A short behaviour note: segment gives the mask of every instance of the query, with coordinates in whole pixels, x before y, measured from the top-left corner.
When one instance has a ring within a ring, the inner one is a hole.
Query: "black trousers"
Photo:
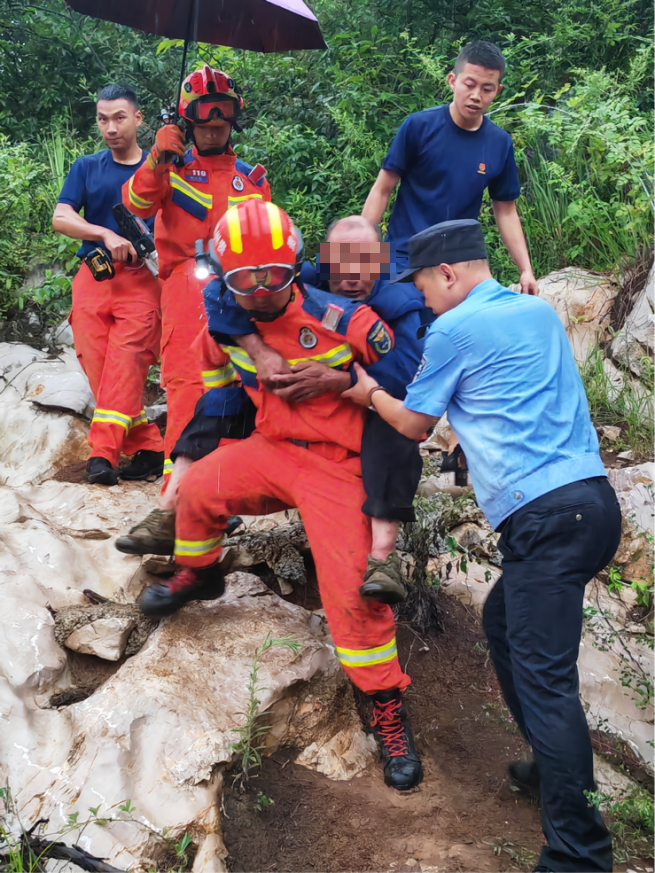
[[[363,483],[367,498],[362,508],[364,513],[372,517],[409,522],[416,520],[412,502],[422,473],[422,463],[418,443],[400,434],[373,411],[368,410],[362,438],[361,457]],[[251,401],[247,398],[236,415],[207,415],[205,403],[211,392],[199,399],[192,419],[184,429],[171,454],[172,461],[181,453],[196,461],[216,450],[222,438],[245,439],[254,431],[256,410]]]
[[[604,476],[575,482],[547,493],[511,515],[502,526],[499,548],[503,556],[503,574],[489,595],[483,610],[483,622],[491,656],[506,702],[533,752],[540,779],[543,830],[548,844],[542,851],[539,864],[552,871],[612,871],[612,841],[599,813],[588,802],[583,791],[595,791],[591,739],[579,695],[577,663],[582,627],[583,596],[586,583],[609,563],[619,545],[621,533],[621,511],[613,489]]]

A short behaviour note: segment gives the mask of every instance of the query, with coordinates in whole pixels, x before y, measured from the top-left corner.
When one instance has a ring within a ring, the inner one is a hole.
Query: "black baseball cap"
[[[398,275],[392,282],[410,282],[416,272],[426,267],[436,266],[440,264],[454,264],[466,261],[487,258],[487,250],[480,222],[471,219],[440,222],[411,237],[408,242],[409,256],[409,268]]]

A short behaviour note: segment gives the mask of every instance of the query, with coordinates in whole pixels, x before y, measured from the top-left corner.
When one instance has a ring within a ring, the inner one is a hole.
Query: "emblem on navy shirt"
[[[242,177],[238,175],[233,176],[232,184],[234,189],[239,192],[243,191],[245,186]]]
[[[477,173],[479,174],[486,175],[486,167],[485,163],[479,162],[479,167]]]
[[[382,321],[378,319],[369,332],[367,338],[367,342],[379,356],[385,355],[391,350],[393,345],[392,338],[388,330]]]
[[[299,336],[299,342],[302,347],[307,350],[312,349],[317,345],[318,339],[315,333],[309,327],[305,326],[300,329]]]
[[[200,183],[208,183],[208,175],[206,170],[196,169],[186,169],[185,172],[184,177],[186,181]]]

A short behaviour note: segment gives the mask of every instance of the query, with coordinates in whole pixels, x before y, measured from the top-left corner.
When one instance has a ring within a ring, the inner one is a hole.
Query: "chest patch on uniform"
[[[315,333],[309,327],[305,326],[299,330],[299,344],[305,349],[312,349],[318,344],[318,339]]]
[[[235,190],[239,192],[243,191],[245,186],[244,182],[241,176],[235,175],[232,181],[232,185]]]
[[[485,163],[480,162],[482,163],[479,163],[478,174],[486,175],[486,167]]]
[[[321,320],[322,326],[331,331],[335,331],[337,328],[341,318],[344,313],[343,309],[335,304],[329,303]]]
[[[199,169],[187,169],[184,176],[185,180],[191,182],[208,184],[209,180],[207,171]]]
[[[367,336],[367,342],[379,356],[387,354],[392,348],[392,339],[388,330],[382,321],[378,319],[369,332]]]

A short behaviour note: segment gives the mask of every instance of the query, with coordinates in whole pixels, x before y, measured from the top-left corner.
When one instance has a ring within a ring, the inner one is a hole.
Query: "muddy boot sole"
[[[363,583],[359,590],[361,596],[371,600],[390,605],[396,604],[405,600],[407,595],[407,591],[406,587],[403,583],[393,579],[382,572],[376,571]]]

